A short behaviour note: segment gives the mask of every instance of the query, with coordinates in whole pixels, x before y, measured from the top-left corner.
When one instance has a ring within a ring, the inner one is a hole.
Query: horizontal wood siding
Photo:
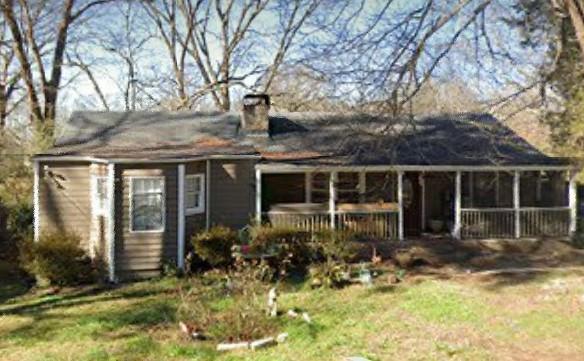
[[[80,236],[83,247],[87,249],[89,243],[91,218],[90,195],[90,164],[86,162],[41,162],[39,166],[39,200],[40,232],[61,231],[73,232]]]
[[[159,274],[165,262],[176,264],[177,250],[177,164],[137,165],[116,165],[116,202],[116,272],[119,278],[124,279],[148,277]],[[131,217],[130,212],[130,177],[139,177],[141,176],[163,176],[165,180],[165,228],[163,232],[130,232]]]
[[[240,228],[248,224],[253,216],[255,204],[255,183],[254,160],[213,160],[211,163],[211,207],[211,224],[219,224],[235,228]]]

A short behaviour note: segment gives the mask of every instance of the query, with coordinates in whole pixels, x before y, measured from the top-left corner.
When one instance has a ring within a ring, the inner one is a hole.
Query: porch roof
[[[341,114],[325,113],[277,113],[270,116],[269,136],[246,136],[239,128],[240,120],[237,113],[115,112],[75,112],[65,126],[54,147],[40,155],[59,156],[88,156],[106,159],[166,160],[219,155],[230,156],[253,155],[261,157],[263,161],[300,165],[362,166],[388,165],[437,166],[536,165],[549,166],[570,164],[568,159],[551,157],[538,150],[491,115],[473,113],[402,119],[358,113]]]

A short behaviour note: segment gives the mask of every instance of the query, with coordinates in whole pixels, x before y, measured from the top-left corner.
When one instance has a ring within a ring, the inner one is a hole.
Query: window
[[[164,177],[149,177],[137,178],[130,178],[130,207],[131,231],[136,232],[160,232],[164,230],[165,209],[164,198]]]
[[[205,211],[204,184],[204,174],[195,174],[193,175],[187,175],[185,178],[185,206],[187,214],[192,214],[201,213]]]
[[[95,216],[107,216],[107,208],[108,204],[107,199],[108,196],[107,191],[107,177],[99,176],[94,176],[92,179],[92,206],[93,212]]]

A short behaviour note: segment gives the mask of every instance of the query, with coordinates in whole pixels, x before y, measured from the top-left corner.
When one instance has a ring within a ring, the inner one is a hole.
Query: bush
[[[206,231],[202,232],[196,235],[192,238],[192,241],[195,253],[204,261],[213,267],[230,265],[232,258],[232,247],[238,243],[238,237],[236,232],[230,228],[223,226],[215,226]]]
[[[80,246],[80,239],[77,235],[70,233],[53,232],[41,235],[38,242],[34,242],[30,240],[22,241],[20,249],[20,258],[23,268],[43,282],[53,285],[65,286],[91,282],[96,280],[100,270],[97,263],[90,259],[85,252]]]
[[[7,230],[13,235],[22,238],[31,238],[33,231],[33,209],[30,204],[24,203],[10,208],[8,212],[7,223]]]
[[[258,254],[268,254],[275,253],[275,258],[278,263],[285,262],[289,262],[293,268],[301,268],[306,266],[313,261],[315,255],[312,242],[312,236],[310,232],[304,231],[291,227],[283,227],[255,226],[250,228],[249,234],[250,240],[250,252]]]
[[[350,231],[338,230],[324,230],[316,233],[314,238],[316,251],[317,254],[321,260],[340,262],[344,263],[352,261],[357,254],[357,248],[355,241],[359,234]]]

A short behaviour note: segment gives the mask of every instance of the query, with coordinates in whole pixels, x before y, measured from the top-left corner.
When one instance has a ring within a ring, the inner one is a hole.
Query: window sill
[[[203,209],[188,209],[186,210],[185,211],[185,216],[190,216],[194,215],[203,214],[205,213],[205,210]]]

